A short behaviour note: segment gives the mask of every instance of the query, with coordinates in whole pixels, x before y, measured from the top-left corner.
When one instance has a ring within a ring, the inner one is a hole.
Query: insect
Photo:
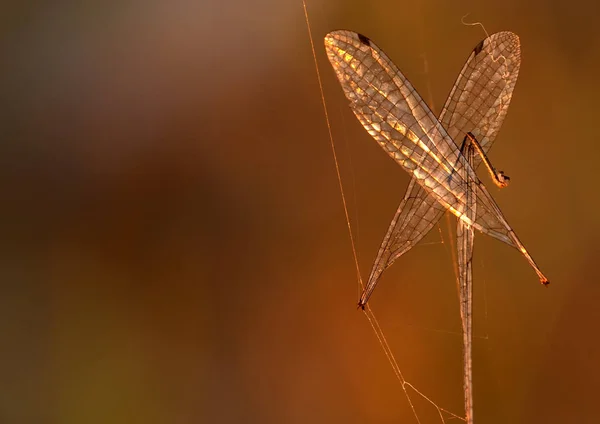
[[[517,35],[507,32],[495,34],[480,43],[474,50],[461,73],[438,120],[410,83],[380,48],[365,36],[354,32],[342,30],[329,33],[324,39],[328,57],[350,103],[350,107],[364,127],[391,157],[413,176],[405,195],[385,237],[359,305],[364,306],[372,293],[383,271],[396,259],[415,245],[435,224],[447,209],[465,224],[502,241],[518,249],[536,272],[542,284],[547,285],[548,281],[504,217],[500,209],[473,170],[482,160],[498,186],[506,183],[506,175],[495,170],[486,155],[505,117],[516,79],[520,62],[520,49]],[[463,140],[467,132],[471,133],[470,141],[479,155],[471,166],[453,139]],[[467,191],[476,198],[477,210],[473,218],[467,217]],[[472,187],[470,191],[465,186],[468,179]],[[483,57],[483,61],[476,61],[477,56]]]
[[[548,285],[548,281],[507,222],[499,208],[475,173],[477,165],[484,163],[495,184],[505,188],[510,178],[493,167],[486,154],[496,137],[506,115],[520,67],[520,46],[518,36],[509,32],[496,33],[480,42],[471,53],[457,79],[438,120],[406,78],[384,53],[367,37],[351,31],[335,31],[324,37],[327,54],[354,113],[365,128],[391,157],[412,175],[412,179],[384,238],[358,306],[364,308],[384,271],[396,260],[422,239],[449,209],[458,219],[457,229],[458,275],[463,329],[465,406],[467,422],[473,422],[471,359],[472,325],[472,261],[474,228],[518,249],[534,269],[543,285]],[[460,148],[455,141],[462,141]]]

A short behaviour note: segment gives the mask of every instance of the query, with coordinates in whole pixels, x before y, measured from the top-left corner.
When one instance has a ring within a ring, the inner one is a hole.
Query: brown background
[[[4,423],[415,423],[408,404],[364,316],[356,311],[357,283],[301,1],[130,1],[113,2],[14,2],[5,4],[0,21],[1,182],[0,353],[0,421]],[[546,291],[517,251],[482,235],[475,239],[475,420],[490,423],[597,423],[600,382],[598,243],[600,228],[598,184],[598,108],[600,56],[597,3],[582,1],[369,1],[312,2],[307,3],[364,278],[408,180],[408,176],[381,151],[353,117],[324,54],[322,38],[330,29],[347,28],[362,32],[381,46],[427,98],[428,88],[438,111],[470,50],[484,35],[480,28],[461,25],[461,17],[486,24],[487,31],[512,30],[521,36],[523,62],[510,111],[490,158],[513,179],[507,190],[490,189],[510,222],[553,283]],[[440,405],[462,415],[460,319],[446,222],[389,270],[371,302],[407,379]],[[422,423],[438,423],[434,407],[414,398]]]

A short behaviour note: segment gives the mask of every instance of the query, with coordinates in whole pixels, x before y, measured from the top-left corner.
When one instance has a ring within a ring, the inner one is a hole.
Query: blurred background
[[[0,347],[0,423],[414,423],[414,415],[364,315],[356,310],[358,285],[301,1],[124,1],[116,2],[6,1],[0,19],[1,188]],[[478,233],[475,246],[475,331],[474,354],[475,421],[491,423],[597,423],[597,398],[600,388],[598,241],[600,233],[597,118],[600,33],[597,27],[598,3],[583,1],[306,1],[310,18],[363,277],[367,275],[387,226],[408,183],[408,175],[386,156],[355,119],[325,57],[322,41],[328,31],[345,27],[367,35],[385,50],[438,112],[466,58],[484,34],[481,28],[460,23],[482,21],[489,33],[510,29],[521,37],[523,60],[510,111],[490,156],[513,180],[509,188],[499,191],[482,175],[509,221],[553,284],[546,290],[517,251]],[[460,317],[446,219],[425,240],[387,271],[371,302],[406,379],[442,407],[463,416]],[[440,423],[434,407],[414,396],[421,423]]]

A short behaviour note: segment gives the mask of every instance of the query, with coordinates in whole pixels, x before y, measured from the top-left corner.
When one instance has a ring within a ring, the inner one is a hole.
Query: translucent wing
[[[472,133],[478,140],[483,149],[487,153],[496,137],[507,113],[521,63],[519,38],[516,34],[509,32],[498,32],[481,41],[474,49],[463,67],[440,115],[440,121],[454,140],[462,140],[466,132]],[[475,167],[480,163],[481,159],[475,155],[474,162]]]
[[[507,223],[499,209],[449,135],[405,77],[383,52],[366,37],[350,31],[335,31],[325,36],[325,45],[328,56],[353,111],[364,127],[391,157],[416,179],[417,183],[445,209],[449,210],[466,224],[518,248],[534,268],[543,282],[548,282]],[[475,222],[465,214],[467,203],[466,180],[471,179],[478,207]]]
[[[477,137],[483,149],[487,153],[497,135],[506,115],[520,67],[520,43],[517,35],[510,32],[501,32],[492,35],[479,43],[471,53],[461,71],[442,110],[439,120],[453,140],[461,140],[468,131]],[[359,302],[364,305],[374,289],[384,270],[421,240],[439,220],[445,211],[444,207],[425,191],[413,178],[384,238],[371,272],[365,291]],[[476,155],[472,164],[475,169],[482,160]]]

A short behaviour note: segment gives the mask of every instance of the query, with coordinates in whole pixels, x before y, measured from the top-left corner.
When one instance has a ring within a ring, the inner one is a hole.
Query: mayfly
[[[383,241],[359,305],[364,307],[383,273],[396,259],[409,250],[437,223],[444,212],[449,210],[458,217],[457,236],[459,282],[464,349],[464,384],[467,422],[472,422],[471,346],[472,332],[472,277],[471,266],[475,228],[519,249],[534,269],[545,286],[548,282],[503,216],[499,208],[473,171],[483,161],[497,186],[504,187],[509,181],[502,171],[496,171],[486,155],[493,142],[506,115],[520,66],[520,49],[518,37],[510,32],[497,33],[487,38],[476,46],[461,71],[438,120],[405,77],[381,50],[365,36],[349,31],[336,31],[326,35],[325,42],[327,53],[352,109],[359,120],[390,156],[413,176],[412,180]],[[463,140],[460,149],[454,140]]]

